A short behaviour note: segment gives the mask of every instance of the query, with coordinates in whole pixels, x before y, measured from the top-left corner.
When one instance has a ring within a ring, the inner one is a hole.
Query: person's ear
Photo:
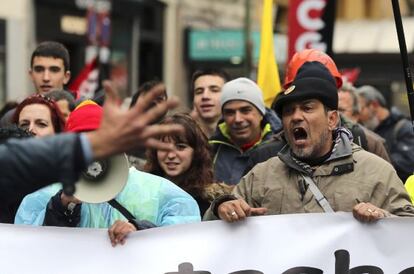
[[[328,126],[331,131],[335,129],[338,125],[339,121],[339,112],[336,110],[329,110],[328,113]]]
[[[65,85],[69,82],[71,75],[70,71],[66,71],[64,77],[64,81],[63,82]]]

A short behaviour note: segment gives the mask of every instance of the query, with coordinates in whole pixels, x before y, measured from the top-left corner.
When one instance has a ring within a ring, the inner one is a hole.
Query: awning
[[[335,24],[333,48],[334,53],[398,53],[399,51],[398,39],[395,24],[393,19],[389,19],[385,20],[375,21],[369,20],[341,21],[336,21]],[[414,45],[414,18],[403,18],[403,26],[405,34],[407,49],[409,53],[413,51]]]

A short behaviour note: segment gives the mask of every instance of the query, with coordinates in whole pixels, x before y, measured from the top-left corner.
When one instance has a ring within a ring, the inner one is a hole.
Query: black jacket
[[[14,217],[13,212],[23,197],[28,194],[34,191],[52,183],[57,182],[73,183],[77,181],[80,171],[86,167],[79,136],[74,134],[62,134],[56,136],[40,139],[33,138],[22,140],[11,140],[0,146],[0,222],[13,222]]]
[[[217,130],[215,135],[211,137],[209,142],[212,147],[213,155],[214,176],[216,181],[225,183],[231,185],[236,185],[244,174],[246,168],[251,154],[257,149],[267,143],[273,134],[281,129],[281,121],[271,110],[267,110],[267,115],[265,115],[262,121],[262,136],[261,141],[256,144],[248,150],[244,151],[230,141],[227,131],[227,125],[223,122],[219,123]]]
[[[405,182],[408,177],[413,174],[414,168],[414,133],[412,124],[401,112],[394,108],[392,108],[388,117],[379,124],[379,125],[374,131],[386,140],[386,146],[393,165],[402,181]]]

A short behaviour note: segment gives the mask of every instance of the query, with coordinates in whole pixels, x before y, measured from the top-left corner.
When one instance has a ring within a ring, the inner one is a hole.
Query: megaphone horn
[[[81,174],[80,178],[76,184],[76,188],[73,196],[84,202],[91,203],[99,203],[108,201],[114,198],[125,186],[128,179],[129,167],[127,158],[125,154],[120,154],[104,160],[96,161],[89,165],[87,169]]]

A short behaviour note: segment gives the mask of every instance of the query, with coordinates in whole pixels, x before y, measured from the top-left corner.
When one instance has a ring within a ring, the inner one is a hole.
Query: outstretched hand
[[[218,212],[219,218],[228,222],[234,222],[242,220],[249,216],[254,216],[263,215],[267,213],[267,208],[259,207],[261,208],[253,208],[248,205],[243,199],[234,200],[223,202],[218,208]]]
[[[158,89],[154,89],[143,95],[136,105],[126,111],[121,109],[120,104],[121,102],[115,89],[110,81],[104,81],[103,85],[105,90],[106,97],[103,109],[104,112],[102,121],[98,130],[86,134],[91,144],[94,158],[99,159],[123,152],[144,147],[162,150],[167,150],[172,149],[172,144],[162,142],[155,137],[162,135],[178,133],[183,129],[178,125],[161,125],[152,123],[163,116],[169,109],[173,109],[178,105],[178,101],[174,97],[154,105],[153,101],[162,94],[163,90]]]

